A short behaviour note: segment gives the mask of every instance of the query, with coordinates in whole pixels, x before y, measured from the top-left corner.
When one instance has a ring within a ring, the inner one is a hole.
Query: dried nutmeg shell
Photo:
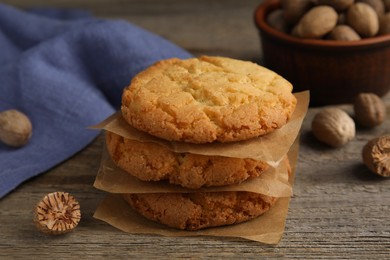
[[[34,212],[34,221],[38,229],[43,232],[48,234],[57,235],[63,234],[72,231],[78,224],[81,218],[80,206],[77,200],[73,196],[68,193],[64,192],[56,192],[45,195],[42,199],[37,205]]]
[[[338,25],[329,33],[328,38],[329,39],[340,41],[352,41],[361,40],[361,38],[350,26],[346,25]]]
[[[357,2],[360,2],[365,3],[369,5],[375,10],[379,17],[385,14],[385,5],[383,0],[357,0]]]
[[[370,140],[364,147],[362,153],[363,161],[366,166],[374,173],[384,177],[390,177],[390,135],[386,135]]]
[[[292,30],[291,34],[298,37],[305,38],[320,38],[328,33],[336,26],[338,18],[337,12],[332,8],[328,6],[316,6],[303,15],[303,16]]]
[[[379,29],[379,18],[377,14],[373,8],[369,5],[365,3],[359,3],[361,2],[353,4],[348,10],[347,13],[347,22],[360,36],[365,37],[373,37],[378,33]]]
[[[384,103],[379,96],[373,93],[360,93],[356,98],[353,105],[355,116],[356,122],[360,125],[368,128],[372,128],[379,125],[383,123],[386,117],[386,107]]]
[[[10,146],[19,147],[23,146],[27,144],[32,134],[32,125],[28,117],[23,113],[17,110],[12,109],[0,112],[0,141]]]
[[[340,109],[336,108],[326,108],[317,113],[314,118],[312,122],[312,132],[315,137],[320,141],[329,145],[333,147],[341,147],[347,143],[355,137],[355,124],[353,120],[347,113]]]

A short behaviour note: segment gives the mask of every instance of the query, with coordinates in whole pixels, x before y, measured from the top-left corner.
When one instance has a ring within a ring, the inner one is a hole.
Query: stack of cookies
[[[198,146],[220,143],[242,142],[255,138],[260,138],[284,126],[293,114],[297,101],[292,92],[292,87],[290,83],[275,73],[254,63],[220,57],[203,57],[184,60],[174,58],[158,62],[137,75],[123,93],[121,112],[124,120],[132,127],[153,136],[166,141],[187,143]],[[152,193],[122,194],[125,201],[136,211],[148,219],[179,229],[193,230],[240,223],[257,217],[269,210],[277,201],[276,197],[245,191],[208,192],[207,187],[234,185],[257,178],[271,166],[266,161],[243,158],[176,152],[156,142],[145,142],[129,139],[116,133],[107,131],[106,136],[107,151],[117,166],[138,179],[147,182],[165,182],[169,185],[179,185],[190,191],[181,193]]]

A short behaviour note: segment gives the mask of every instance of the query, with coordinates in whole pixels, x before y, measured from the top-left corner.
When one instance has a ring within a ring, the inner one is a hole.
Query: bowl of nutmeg
[[[264,66],[271,69],[284,77],[292,83],[295,91],[310,90],[311,102],[312,106],[346,103],[351,103],[358,94],[364,92],[371,92],[383,97],[390,89],[390,1],[384,0],[301,0],[297,1],[285,0],[266,0],[259,5],[255,12],[255,22],[260,34]]]

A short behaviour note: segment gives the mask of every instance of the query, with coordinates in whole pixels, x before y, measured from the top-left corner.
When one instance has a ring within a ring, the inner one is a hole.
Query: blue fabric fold
[[[64,12],[50,10],[47,16],[43,9],[38,12],[25,12],[0,3],[0,110],[17,109],[25,113],[31,119],[33,126],[33,136],[26,146],[16,149],[0,143],[0,199],[23,182],[46,171],[80,151],[98,135],[99,131],[86,129],[88,126],[98,123],[119,109],[123,89],[136,74],[158,60],[174,57],[187,58],[191,56],[189,53],[163,38],[125,21],[106,20],[89,17],[81,18],[79,10],[72,20],[69,10],[64,20]],[[57,14],[62,17],[54,18]]]

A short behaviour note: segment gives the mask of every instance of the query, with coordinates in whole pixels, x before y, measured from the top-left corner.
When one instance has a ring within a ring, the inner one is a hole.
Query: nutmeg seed
[[[32,125],[28,117],[23,113],[17,110],[11,109],[12,110],[7,110],[0,113],[0,141],[10,146],[16,147],[20,147],[26,144],[29,140],[32,134]]]
[[[390,135],[385,135],[371,140],[363,147],[362,154],[364,164],[374,173],[384,177],[390,177]]]
[[[384,0],[359,0],[356,2],[360,2],[365,3],[371,6],[375,11],[378,15],[379,16],[381,16],[385,14],[385,5],[383,1]]]
[[[342,41],[353,41],[360,40],[361,38],[350,26],[346,25],[338,25],[329,33],[328,38],[333,40]]]
[[[378,33],[379,29],[379,19],[377,14],[373,8],[369,5],[365,3],[355,3],[348,9],[347,14],[347,23],[358,33],[363,37],[370,37],[374,36]]]
[[[372,93],[360,93],[356,98],[353,105],[354,109],[355,117],[356,122],[360,125],[368,128],[372,128],[379,125],[383,123],[386,117],[386,107],[383,101],[376,94]]]
[[[312,131],[315,137],[320,141],[329,145],[333,147],[339,147],[344,145],[355,137],[355,124],[351,117],[347,113],[340,109],[336,108],[326,108],[316,114],[312,122]]]
[[[338,18],[338,14],[336,12],[332,7],[328,6],[318,6],[311,9],[303,16],[299,22],[293,29],[292,34],[299,37],[306,38],[320,38],[328,33],[336,26]]]
[[[34,210],[34,216],[33,220],[37,228],[44,233],[54,235],[58,235],[70,232],[77,226],[81,218],[81,214],[79,202],[71,195],[68,193],[59,191],[57,192],[50,193],[43,197],[41,201],[37,204]]]

